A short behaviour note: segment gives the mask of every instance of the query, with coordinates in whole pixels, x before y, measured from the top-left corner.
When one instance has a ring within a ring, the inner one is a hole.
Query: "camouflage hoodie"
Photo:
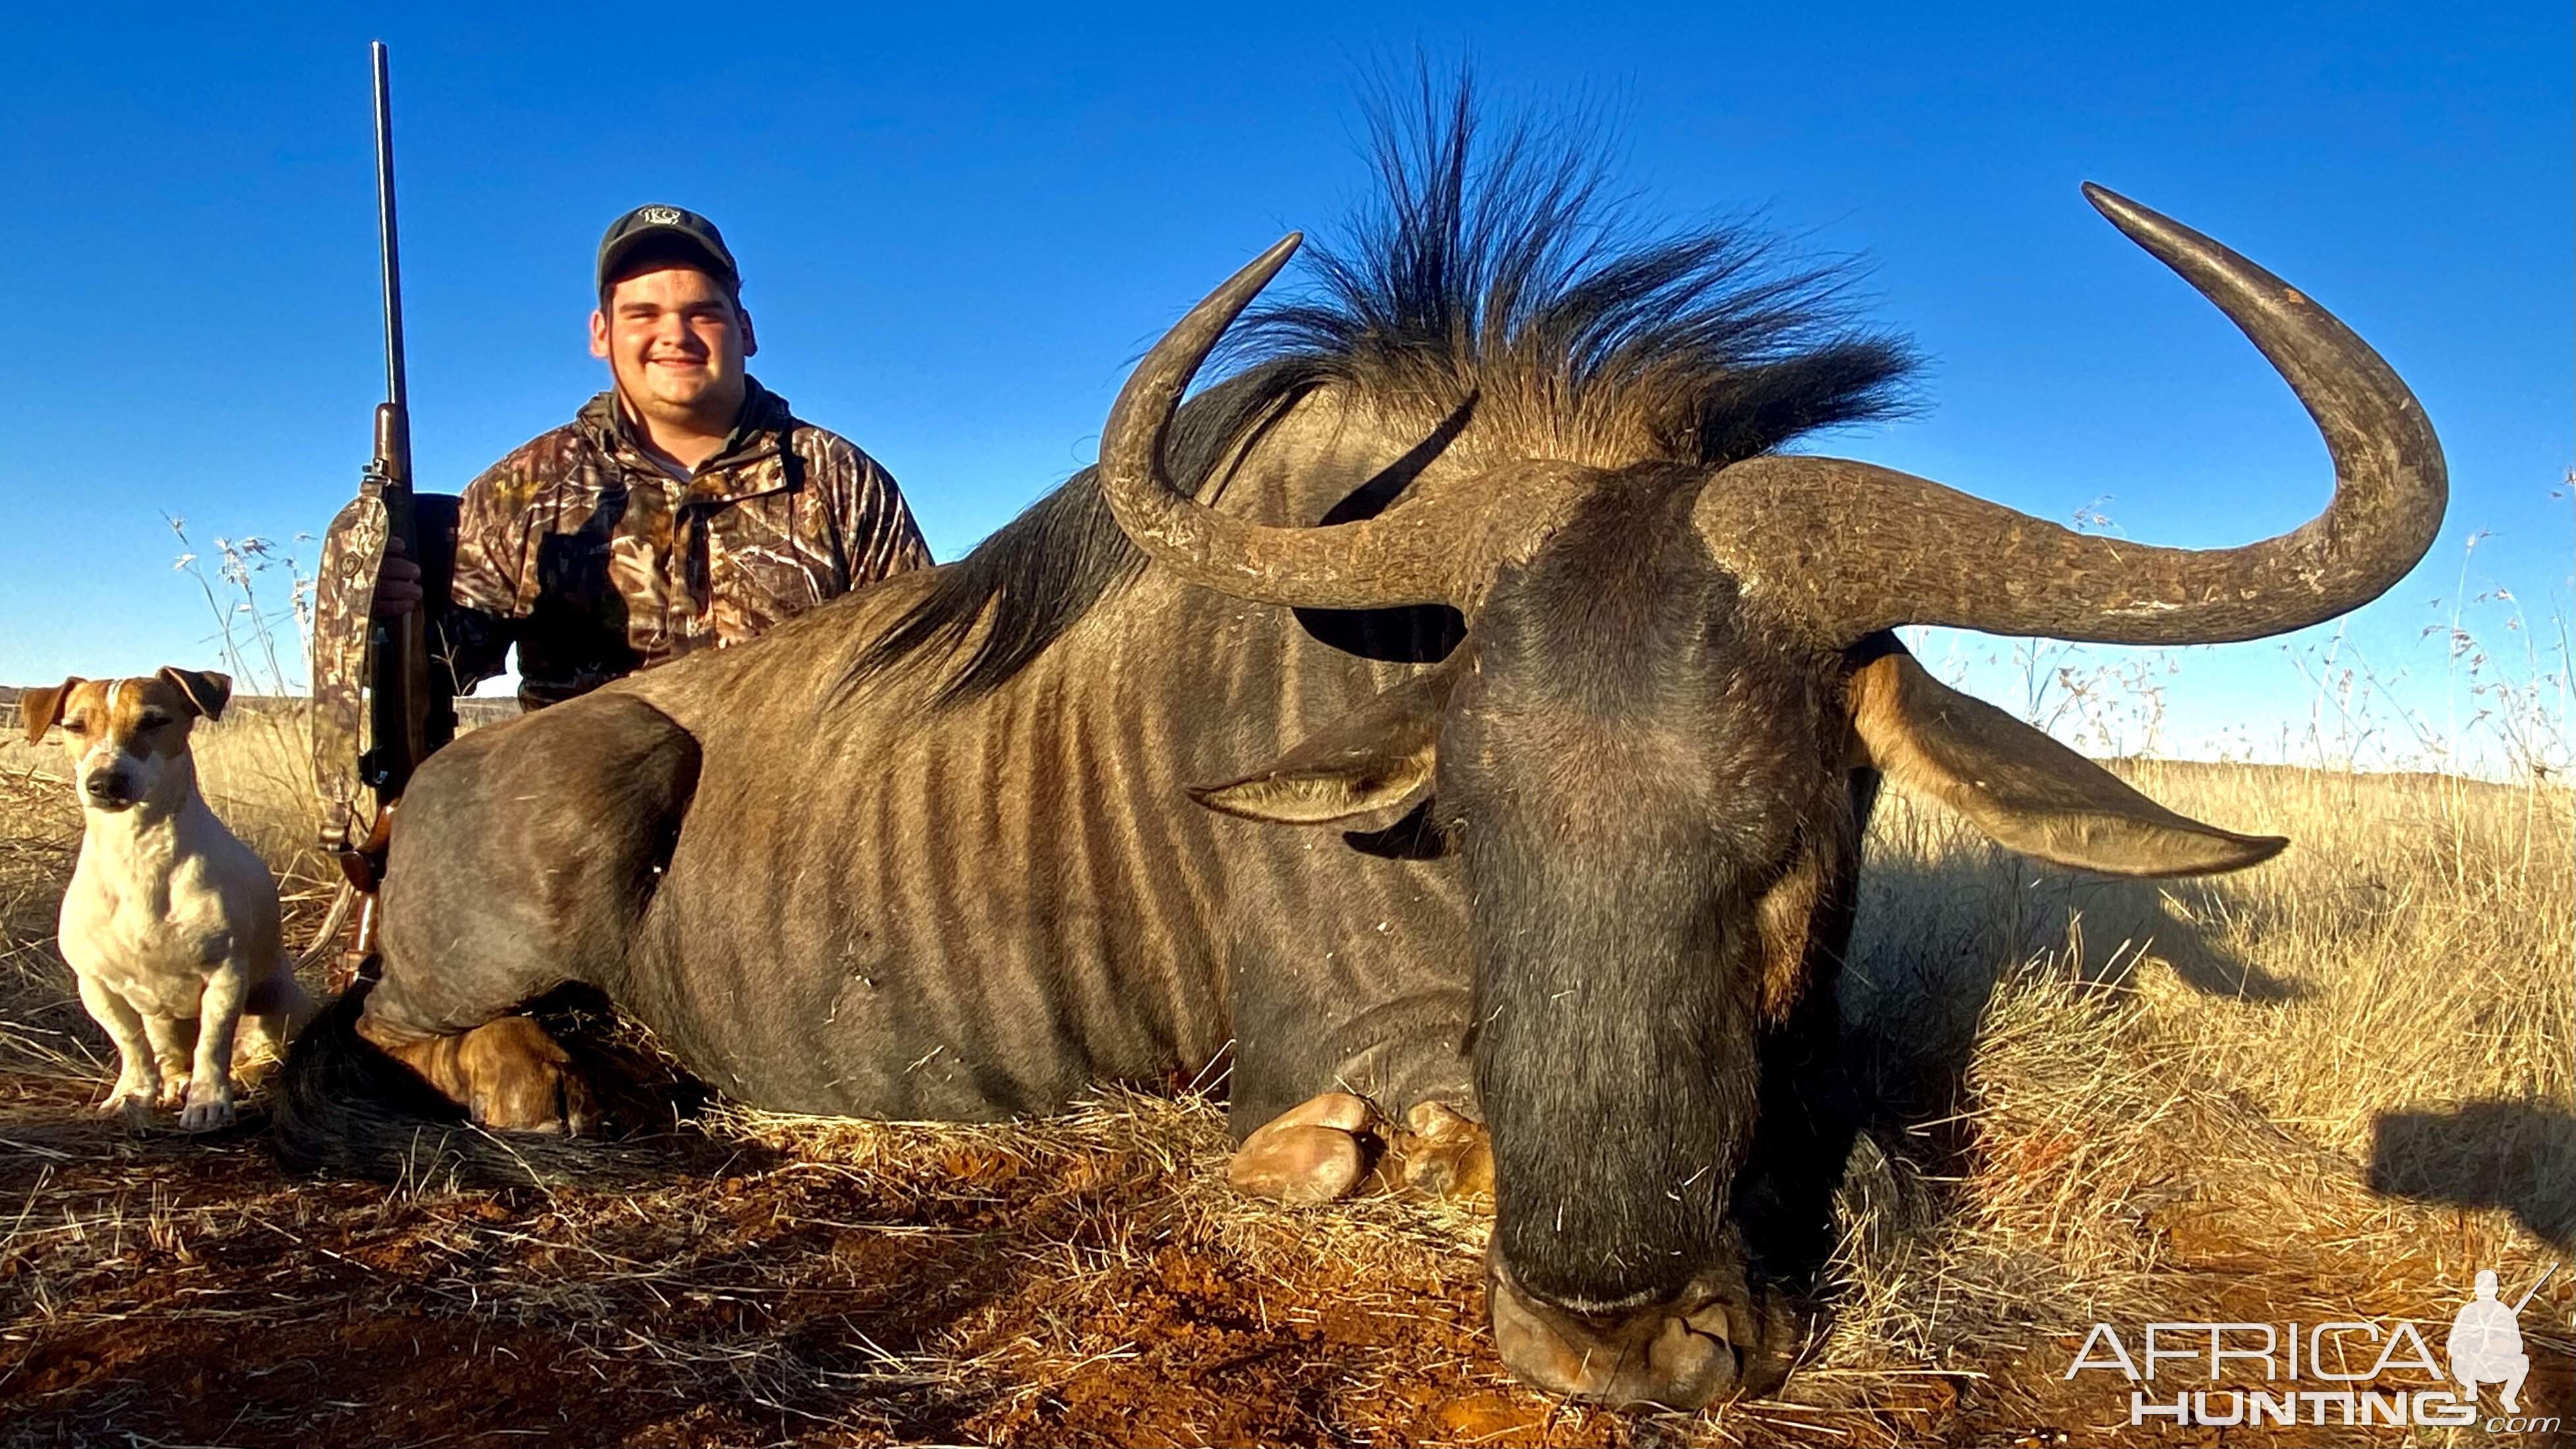
[[[751,381],[736,427],[719,451],[684,479],[641,449],[612,391],[594,396],[569,425],[547,432],[514,451],[467,485],[461,504],[451,608],[440,622],[439,638],[460,690],[499,672],[505,647],[518,645],[522,703],[533,708],[577,695],[627,673],[702,648],[736,644],[852,588],[932,561],[894,480],[866,454],[839,436],[793,418],[786,401]]]

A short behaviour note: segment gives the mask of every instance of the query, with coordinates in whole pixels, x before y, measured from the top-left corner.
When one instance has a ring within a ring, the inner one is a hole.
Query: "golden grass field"
[[[2144,762],[2123,772],[2173,808],[2235,829],[2293,836],[2283,858],[2232,878],[2114,882],[2029,866],[1930,807],[1882,804],[1845,1000],[1871,1122],[1846,1192],[1847,1237],[1831,1311],[1783,1400],[1652,1419],[1555,1404],[1504,1376],[1481,1332],[1480,1218],[1455,1208],[1385,1199],[1293,1212],[1231,1196],[1220,1107],[1111,1092],[1062,1120],[973,1128],[795,1120],[716,1104],[689,1129],[705,1141],[653,1192],[449,1192],[292,1181],[271,1167],[256,1123],[209,1141],[130,1132],[90,1116],[113,1056],[78,1008],[51,939],[79,828],[57,749],[0,748],[0,1443],[1352,1442],[1817,1444],[2560,1444],[2576,1435],[2576,1274],[2561,1268],[2519,1318],[2533,1369],[2523,1408],[2559,1428],[2134,1428],[2117,1374],[2065,1375],[2093,1323],[2114,1323],[2134,1353],[2146,1322],[2413,1321],[2436,1351],[2476,1269],[2495,1268],[2510,1300],[2576,1247],[2576,886],[2569,792],[2438,777]],[[292,715],[241,713],[199,736],[208,795],[287,875],[297,945],[321,914],[323,869],[304,851],[301,736]]]

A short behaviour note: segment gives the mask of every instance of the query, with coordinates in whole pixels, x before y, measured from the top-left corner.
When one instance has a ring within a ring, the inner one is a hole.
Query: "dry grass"
[[[650,1193],[440,1194],[282,1181],[250,1131],[210,1143],[124,1134],[79,1111],[111,1073],[51,948],[52,914],[79,830],[55,752],[0,748],[0,1401],[15,1405],[0,1444],[77,1442],[117,1431],[190,1442],[621,1439],[633,1442],[1174,1441],[1891,1443],[2154,1441],[2125,1427],[2125,1394],[2061,1374],[2091,1322],[2404,1316],[2437,1333],[2479,1266],[2518,1288],[2576,1242],[2570,807],[2565,791],[2238,766],[2135,765],[2141,785],[2184,812],[2299,842],[2276,863],[2216,882],[2115,882],[2030,868],[1933,811],[1883,807],[1846,1002],[1872,1126],[1855,1163],[1837,1308],[1785,1401],[1657,1422],[1554,1405],[1502,1376],[1479,1327],[1482,1220],[1447,1208],[1380,1199],[1302,1214],[1243,1203],[1222,1186],[1222,1114],[1208,1102],[1109,1095],[1061,1119],[991,1128],[818,1121],[717,1106],[697,1126],[724,1164]],[[245,712],[202,740],[203,779],[230,820],[303,879],[302,758],[291,720]],[[2523,1314],[2538,1402],[2570,1408],[2567,1273]]]
[[[1854,1238],[1845,1311],[1825,1352],[1829,1364],[1941,1363],[2004,1374],[2040,1405],[2092,1322],[2413,1318],[2435,1343],[2478,1267],[2525,1286],[2576,1242],[2576,1029],[2569,795],[2455,779],[2147,762],[2126,770],[2143,789],[2188,814],[2297,841],[2279,861],[2232,878],[2163,884],[2074,877],[2014,862],[1947,817],[1896,802],[1879,821],[1849,1003],[1887,1125],[1904,1124],[1908,1158],[1926,1173],[1907,1232]],[[2569,1295],[2561,1279],[2522,1318],[2537,1363],[2567,1364]],[[2095,1390],[2093,1406],[2107,1425],[2124,1396]]]

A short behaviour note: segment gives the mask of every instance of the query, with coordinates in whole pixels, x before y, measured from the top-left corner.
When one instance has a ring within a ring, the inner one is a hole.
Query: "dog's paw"
[[[122,1117],[129,1126],[142,1127],[151,1119],[157,1091],[152,1085],[121,1081],[94,1110],[103,1117]]]
[[[187,1074],[164,1075],[159,1089],[154,1098],[154,1104],[163,1109],[178,1109],[187,1101],[190,1078]]]
[[[228,1087],[199,1090],[192,1088],[179,1118],[180,1130],[191,1133],[215,1130],[231,1126],[235,1120],[233,1097]]]
[[[95,1106],[98,1115],[110,1117],[123,1116],[133,1120],[147,1119],[153,1110],[154,1098],[152,1093],[117,1090]]]

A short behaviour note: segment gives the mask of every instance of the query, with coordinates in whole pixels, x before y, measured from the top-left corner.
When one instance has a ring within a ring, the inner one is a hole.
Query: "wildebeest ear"
[[[69,696],[78,686],[86,682],[82,677],[69,677],[60,685],[26,690],[20,696],[19,707],[27,741],[30,745],[40,743],[46,733],[60,720]]]
[[[179,689],[195,712],[209,719],[219,719],[230,696],[232,685],[231,677],[223,673],[184,670],[174,667],[162,667],[157,677]]]
[[[2173,813],[2034,727],[1936,681],[1900,648],[1859,667],[1848,681],[1854,726],[1867,761],[1901,789],[1940,800],[2009,849],[2056,864],[2126,876],[2185,876],[2236,870],[2270,859],[2289,843],[2285,837],[2240,835]]]
[[[1319,824],[1340,821],[1406,802],[1431,783],[1438,721],[1454,673],[1446,666],[1387,688],[1362,707],[1301,742],[1263,769],[1229,783],[1187,788],[1192,798],[1211,809],[1249,819],[1280,823]]]

